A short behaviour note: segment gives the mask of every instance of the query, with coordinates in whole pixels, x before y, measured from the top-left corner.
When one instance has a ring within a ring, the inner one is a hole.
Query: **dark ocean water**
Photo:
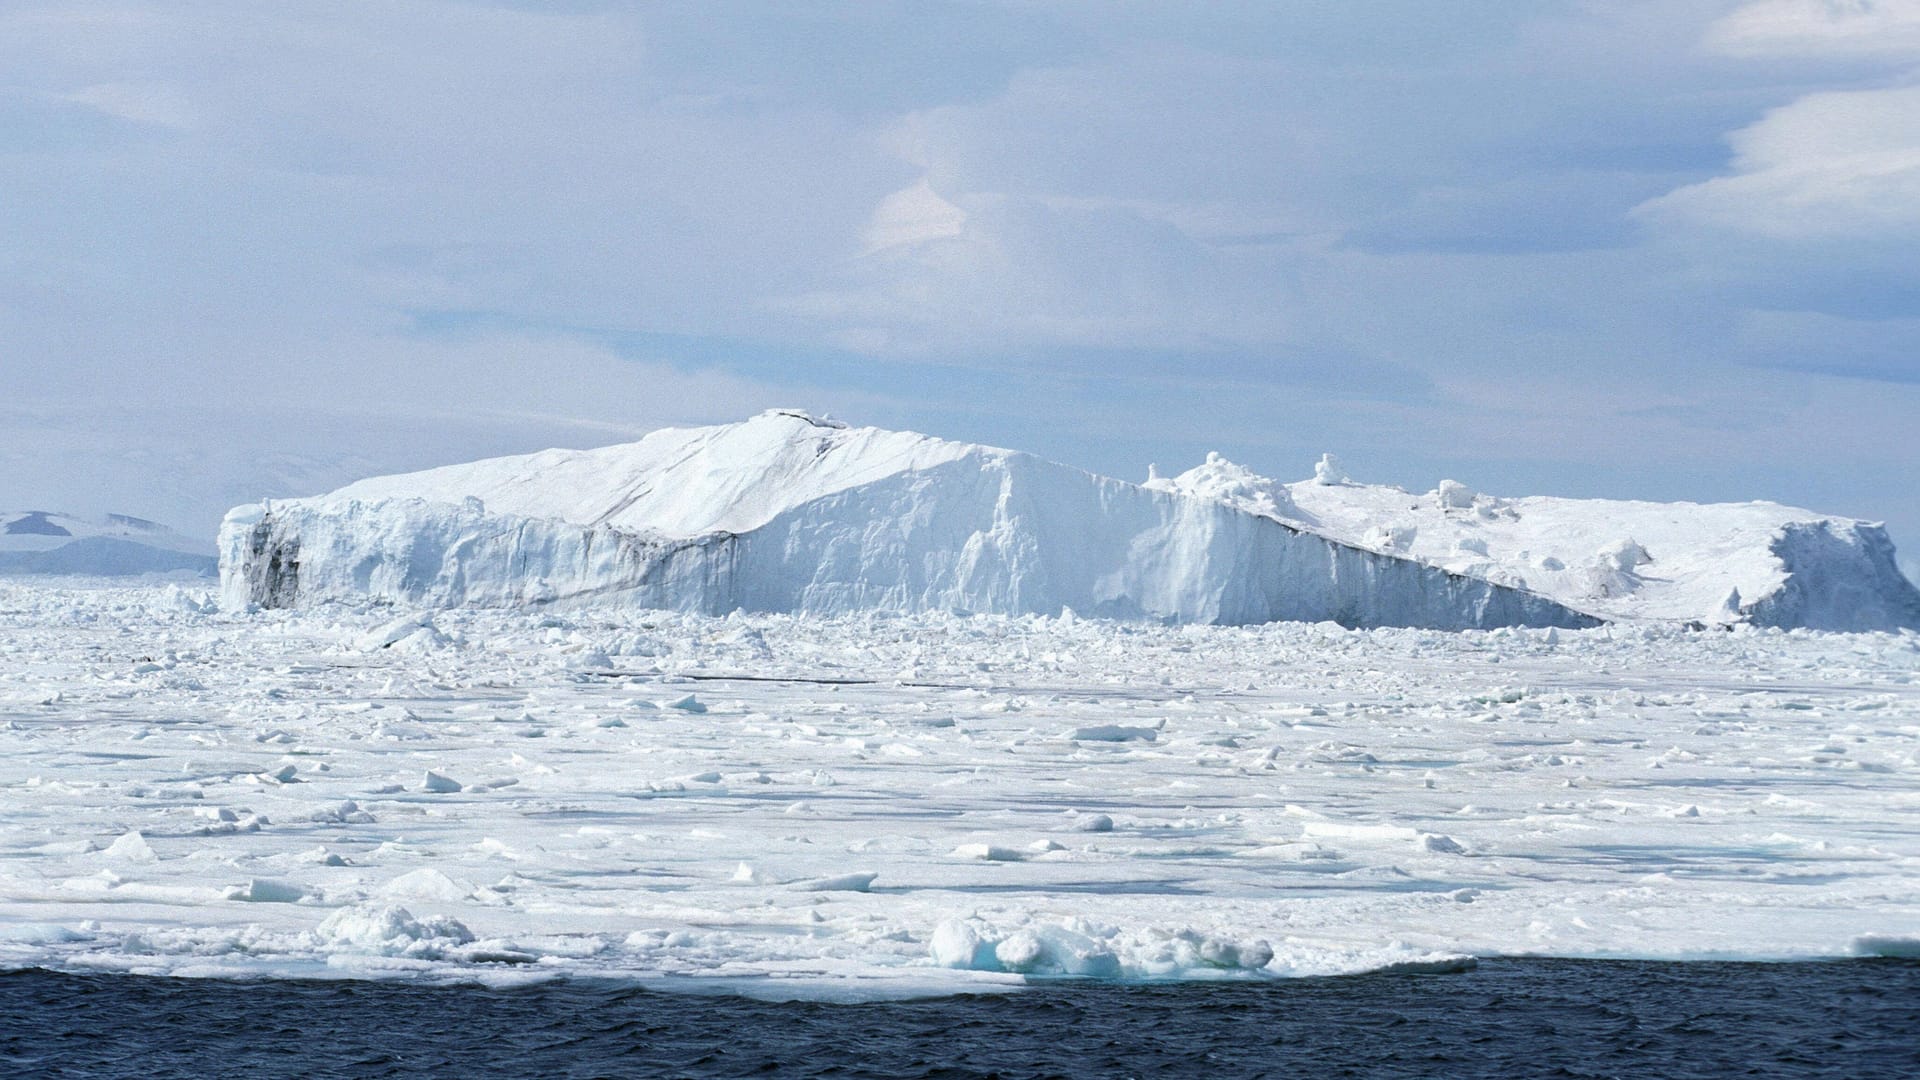
[[[1011,995],[875,1004],[774,1003],[577,982],[509,990],[360,983],[234,982],[23,972],[0,974],[0,1075],[27,1077],[948,1077],[1841,1077],[1863,1080],[1920,1078],[1920,962],[1889,960],[1780,964],[1524,961],[1488,961],[1472,972],[1447,975],[1376,975],[1266,983],[1133,986],[1057,983]]]

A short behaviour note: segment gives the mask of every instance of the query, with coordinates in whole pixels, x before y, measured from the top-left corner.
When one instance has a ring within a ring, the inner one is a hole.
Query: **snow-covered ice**
[[[1281,518],[1271,500],[1251,507],[1098,476],[1018,452],[828,421],[777,409],[736,425],[655,432],[639,442],[587,451],[556,450],[361,481],[325,496],[242,506],[228,515],[221,529],[223,599],[228,606],[292,607],[333,599],[374,597],[435,606],[568,606],[595,602],[723,615],[732,610],[834,614],[872,610],[1058,615],[1065,609],[1111,617],[1235,624],[1294,619],[1455,628],[1509,625],[1591,626],[1593,617],[1551,599],[1321,534]]]
[[[584,451],[555,450],[360,481],[325,496],[241,506],[227,516],[219,541],[225,604],[274,608],[367,597],[434,606],[568,606],[609,603],[721,615],[733,610],[838,614],[869,610],[1060,615],[1065,609],[1106,617],[1227,624],[1332,620],[1348,626],[1591,626],[1603,618],[1859,630],[1920,626],[1920,594],[1896,569],[1892,544],[1881,526],[1763,503],[1713,506],[1485,496],[1452,479],[1425,495],[1354,483],[1331,454],[1316,465],[1314,480],[1286,486],[1212,454],[1195,470],[1134,485],[1011,451],[773,411],[738,424],[657,432],[636,443]]]
[[[1173,626],[1077,617],[703,615],[603,607],[411,611],[370,603],[222,613],[173,586],[0,582],[0,964],[229,977],[276,975],[511,981],[569,975],[864,996],[1007,987],[1033,977],[1247,979],[1393,968],[1443,971],[1491,955],[1760,958],[1906,955],[1920,939],[1920,635],[1635,626],[1452,633],[1295,623],[1249,627]]]
[[[1421,495],[1390,486],[1354,483],[1330,456],[1316,467],[1316,480],[1285,485],[1215,456],[1177,477],[1149,479],[1151,487],[1215,501],[1380,552],[1408,557],[1456,573],[1528,591],[1611,620],[1806,627],[1834,630],[1920,628],[1920,594],[1898,569],[1892,541],[1882,525],[1765,502],[1705,504],[1541,497],[1505,498],[1487,495],[1449,478]]]

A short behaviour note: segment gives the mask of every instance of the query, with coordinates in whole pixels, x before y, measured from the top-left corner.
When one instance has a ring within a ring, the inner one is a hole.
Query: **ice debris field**
[[[1049,615],[703,614],[605,606],[423,610],[359,598],[247,613],[178,586],[19,578],[0,586],[0,965],[217,976],[376,977],[500,982],[585,975],[772,994],[876,996],[1006,988],[1038,976],[1255,979],[1400,967],[1441,971],[1492,955],[1772,958],[1920,953],[1920,637],[1910,631],[1843,634],[1738,626],[1701,632],[1661,623],[1452,632],[1289,622],[1236,628]]]

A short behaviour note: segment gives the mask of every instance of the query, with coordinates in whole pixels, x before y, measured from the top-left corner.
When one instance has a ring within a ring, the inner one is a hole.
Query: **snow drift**
[[[1107,617],[1232,624],[1293,620],[1448,628],[1593,625],[1594,617],[1543,596],[1345,541],[1222,501],[1100,477],[1018,452],[842,424],[777,410],[739,424],[655,432],[639,442],[587,451],[554,450],[358,482],[325,496],[239,507],[226,517],[220,538],[224,604],[291,607],[334,598],[374,597],[430,606],[610,603],[704,613],[744,610],[831,613],[872,610],[1055,614],[1067,609]]]

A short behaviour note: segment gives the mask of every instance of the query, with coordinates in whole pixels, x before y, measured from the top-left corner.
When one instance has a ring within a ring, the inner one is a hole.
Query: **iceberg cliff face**
[[[1757,625],[1854,631],[1920,628],[1920,591],[1899,571],[1891,539],[1882,525],[1839,519],[1811,522],[1799,521],[1783,524],[1770,547],[1784,573],[1780,587],[1740,607],[1743,613]]]
[[[1900,572],[1883,526],[1770,503],[1699,504],[1543,497],[1505,498],[1485,495],[1448,479],[1426,494],[1339,478],[1282,484],[1215,457],[1182,476],[1149,480],[1158,489],[1208,499],[1362,546],[1545,596],[1571,607],[1613,619],[1856,631],[1920,627],[1920,593]]]
[[[657,432],[637,443],[591,451],[554,451],[363,481],[326,496],[238,508],[221,532],[223,599],[228,606],[292,606],[335,598],[375,597],[435,606],[606,602],[711,613],[736,610],[833,613],[880,609],[1054,614],[1065,608],[1103,616],[1217,623],[1314,620],[1443,628],[1593,625],[1592,616],[1532,593],[1343,542],[1224,502],[1102,478],[1024,454],[902,433],[848,427],[776,411],[738,425]]]

